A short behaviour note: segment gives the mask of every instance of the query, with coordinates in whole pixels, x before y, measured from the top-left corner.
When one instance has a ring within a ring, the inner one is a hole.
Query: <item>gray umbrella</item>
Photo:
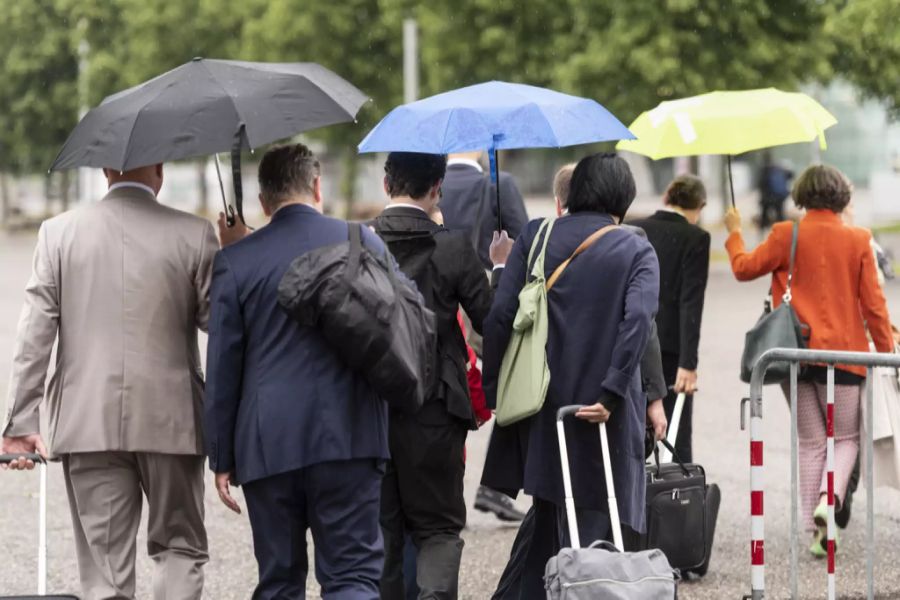
[[[122,171],[164,162],[231,151],[238,215],[241,211],[239,156],[242,149],[251,149],[316,128],[353,120],[367,98],[361,91],[331,71],[315,63],[262,63],[195,58],[190,62],[139,85],[110,96],[83,117],[65,143],[50,170],[78,167],[112,168]]]

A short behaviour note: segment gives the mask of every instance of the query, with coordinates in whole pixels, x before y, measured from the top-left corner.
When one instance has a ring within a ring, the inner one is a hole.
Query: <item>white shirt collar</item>
[[[448,167],[454,165],[463,165],[472,167],[476,169],[481,173],[484,173],[482,166],[476,161],[470,159],[464,158],[452,158],[448,160],[447,165]]]
[[[393,208],[397,207],[412,208],[419,210],[427,216],[427,212],[421,207],[417,205],[409,203],[390,203],[385,209]]]
[[[123,182],[118,182],[108,187],[108,193],[122,188],[135,188],[143,190],[147,192],[156,197],[156,194],[153,189],[146,185],[141,183],[129,181],[121,181]]]

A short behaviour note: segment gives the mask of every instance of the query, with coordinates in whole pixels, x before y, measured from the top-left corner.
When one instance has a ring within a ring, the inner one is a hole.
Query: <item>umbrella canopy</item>
[[[812,141],[818,138],[821,148],[825,148],[825,129],[837,123],[836,119],[815,100],[802,93],[790,93],[771,88],[745,91],[720,91],[662,103],[655,108],[640,115],[628,128],[637,136],[637,140],[622,140],[616,148],[642,154],[655,160],[669,157],[714,154],[732,155],[774,146]]]
[[[373,129],[359,145],[359,152],[382,152],[401,151],[440,154],[469,151],[571,146],[579,144],[633,138],[630,132],[616,117],[595,101],[529,85],[492,81],[440,94],[395,108]]]
[[[492,81],[455,90],[397,107],[381,120],[359,145],[359,152],[415,152],[437,154],[483,150],[489,150],[491,180],[496,190],[498,230],[502,229],[498,172],[497,150],[510,149],[561,147],[589,143],[634,138],[630,131],[613,115],[596,101],[529,85]]]
[[[315,128],[352,120],[367,98],[360,90],[324,67],[313,63],[277,64],[197,59],[137,86],[110,96],[99,106],[88,112],[70,135],[50,170],[78,167],[112,168],[123,171],[153,164],[228,151],[234,146],[236,137],[242,148],[254,148]]]

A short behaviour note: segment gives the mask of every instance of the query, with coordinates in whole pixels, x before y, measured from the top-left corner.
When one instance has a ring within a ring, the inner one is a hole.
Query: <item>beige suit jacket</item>
[[[209,314],[208,294],[214,256],[219,247],[211,222],[161,205],[149,191],[131,186],[111,190],[103,200],[45,221],[39,232],[32,276],[27,284],[25,304],[19,323],[8,402],[9,414],[3,436],[19,436],[39,431],[39,413],[54,342],[58,341],[55,370],[46,391],[49,428],[49,450],[54,455],[78,452],[115,451],[203,454],[201,427],[203,382],[197,339],[198,328],[205,331]]]

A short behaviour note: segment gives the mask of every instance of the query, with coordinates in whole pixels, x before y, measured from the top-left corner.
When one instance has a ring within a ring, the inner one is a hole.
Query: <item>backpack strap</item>
[[[576,249],[571,256],[558,266],[549,279],[546,284],[546,288],[548,293],[572,260],[577,256],[582,253],[595,243],[607,233],[620,227],[618,225],[612,224],[606,226],[595,232],[583,241]]]

